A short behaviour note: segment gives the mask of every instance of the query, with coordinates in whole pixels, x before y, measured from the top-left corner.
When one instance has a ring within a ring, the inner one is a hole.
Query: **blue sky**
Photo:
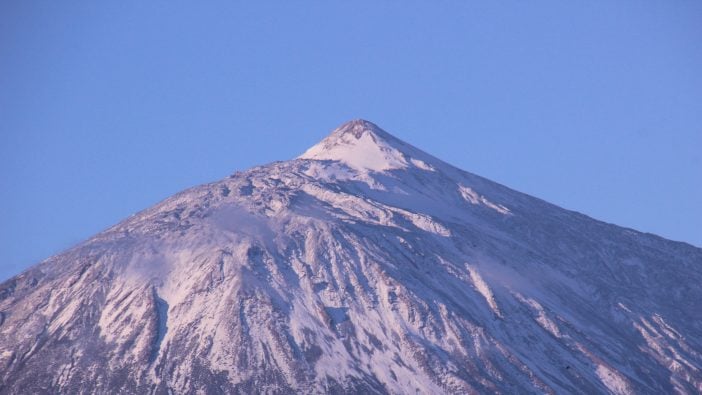
[[[702,246],[702,5],[699,1],[538,2],[374,2],[184,2],[0,1],[0,279],[4,279],[185,188],[224,177],[237,170],[298,155],[339,124],[353,118],[367,118],[401,138],[461,168],[598,219]]]

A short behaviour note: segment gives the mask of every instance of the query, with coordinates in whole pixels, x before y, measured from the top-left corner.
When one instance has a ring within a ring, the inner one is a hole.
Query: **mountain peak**
[[[411,159],[420,151],[386,132],[372,122],[361,119],[356,119],[347,122],[336,128],[332,133],[297,158],[303,159],[326,160],[341,162],[350,167],[359,171],[373,171],[377,172],[408,167],[410,162],[426,164],[416,159]],[[427,154],[418,154],[422,156]]]
[[[358,139],[365,133],[379,135],[388,135],[388,133],[384,131],[379,127],[375,124],[369,121],[362,119],[355,119],[347,122],[341,125],[332,132],[329,136],[339,136],[347,134],[351,134],[353,136]]]

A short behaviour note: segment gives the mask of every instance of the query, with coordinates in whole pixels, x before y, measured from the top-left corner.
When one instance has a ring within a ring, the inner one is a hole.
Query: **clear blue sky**
[[[421,1],[399,2],[357,1],[273,2],[85,1],[0,1],[0,280],[7,277],[187,187],[221,178],[237,170],[298,155],[342,122],[356,117],[371,120],[395,135],[455,165],[552,202],[602,220],[702,246],[702,2],[676,1],[514,2]]]

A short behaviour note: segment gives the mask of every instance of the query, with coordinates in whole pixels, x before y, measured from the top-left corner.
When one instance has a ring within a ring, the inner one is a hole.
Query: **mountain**
[[[650,394],[702,392],[702,249],[605,223],[555,206],[454,167],[390,135],[370,122],[358,120],[344,124],[296,159],[271,164],[236,173],[226,179],[183,191],[0,285],[0,393],[361,393],[365,394],[576,393]]]

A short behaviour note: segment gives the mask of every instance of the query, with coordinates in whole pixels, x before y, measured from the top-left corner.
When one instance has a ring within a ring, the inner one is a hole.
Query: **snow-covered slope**
[[[557,207],[453,167],[401,141],[366,121],[348,122],[297,159],[254,168],[213,183],[186,190],[0,285],[0,392],[5,393],[293,393],[589,393],[701,393],[702,384],[702,249],[611,225]]]

